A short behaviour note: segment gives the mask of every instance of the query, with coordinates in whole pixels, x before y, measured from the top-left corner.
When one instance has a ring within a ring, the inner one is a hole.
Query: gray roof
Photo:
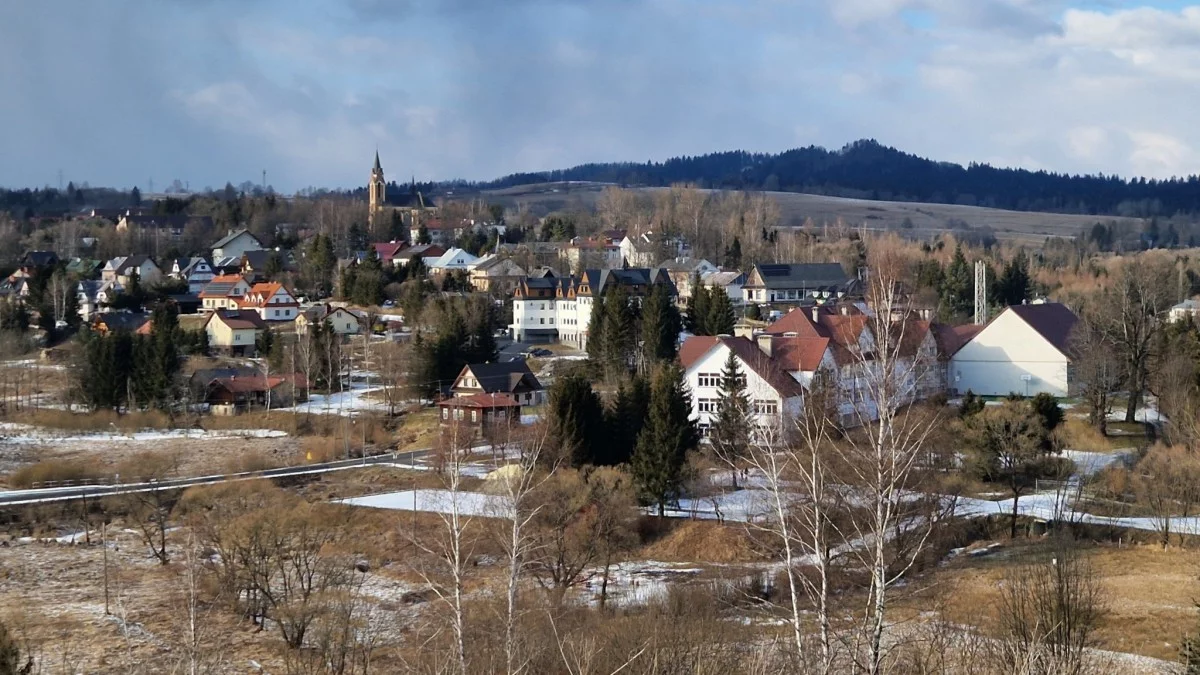
[[[1016,314],[1064,355],[1069,357],[1074,354],[1071,343],[1071,337],[1072,331],[1078,321],[1078,317],[1065,305],[1058,303],[1033,304],[1010,306],[1008,309]]]
[[[798,264],[759,264],[755,266],[766,288],[776,289],[815,288],[835,288],[847,285],[851,280],[839,263],[802,263]]]
[[[486,393],[510,393],[517,389],[519,384],[524,381],[530,390],[541,390],[542,386],[524,361],[505,362],[478,364],[470,364],[464,367],[464,371],[469,370],[479,382],[479,388]]]
[[[610,287],[616,285],[632,286],[637,285],[648,286],[657,283],[667,286],[673,296],[677,291],[665,269],[659,268],[618,268],[616,269],[588,269],[583,271],[583,276],[591,287],[593,294],[602,294]]]
[[[238,230],[232,231],[212,245],[213,249],[221,248],[227,245],[235,239],[244,234],[250,236],[260,247],[262,244],[254,235],[249,233],[248,229],[243,228]]]

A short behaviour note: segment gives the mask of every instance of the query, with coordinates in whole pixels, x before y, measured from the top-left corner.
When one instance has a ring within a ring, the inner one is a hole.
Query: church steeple
[[[368,216],[371,223],[375,221],[376,216],[381,212],[386,202],[386,183],[378,151],[376,149],[374,164],[371,173],[370,180],[368,185],[369,201],[369,209]]]
[[[382,169],[379,154],[377,149],[375,155],[375,160],[373,169],[373,173],[378,172],[382,175]]]

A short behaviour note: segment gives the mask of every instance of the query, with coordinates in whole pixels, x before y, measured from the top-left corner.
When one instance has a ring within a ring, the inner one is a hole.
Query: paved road
[[[527,343],[518,342],[514,342],[506,338],[497,338],[498,360],[502,362],[512,360],[523,352],[530,349],[534,346]]]
[[[264,478],[278,478],[331,472],[379,464],[411,464],[431,450],[427,448],[418,450],[322,463],[242,473],[173,479],[148,483],[136,483],[109,485],[92,485],[73,487],[46,488],[0,492],[0,506],[66,501],[119,494],[181,488],[207,484]]]

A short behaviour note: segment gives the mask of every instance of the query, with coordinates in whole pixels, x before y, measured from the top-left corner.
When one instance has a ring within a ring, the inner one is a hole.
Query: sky
[[[1200,4],[1171,0],[103,0],[0,1],[0,187],[57,185],[59,179],[107,186],[161,189],[177,178],[193,189],[262,179],[287,193],[306,187],[364,186],[377,148],[389,180],[491,179],[512,172],[564,168],[584,162],[655,160],[728,149],[775,152],[812,144],[835,148],[864,137],[933,159],[1070,172],[1162,177],[1200,173]]]

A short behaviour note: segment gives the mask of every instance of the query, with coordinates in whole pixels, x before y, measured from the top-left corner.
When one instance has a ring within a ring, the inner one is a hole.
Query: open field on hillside
[[[784,192],[769,192],[770,196],[779,203],[784,225],[799,226],[810,218],[818,226],[835,224],[840,220],[850,227],[863,227],[873,230],[896,230],[913,237],[926,237],[964,227],[968,229],[991,228],[997,238],[1038,243],[1048,236],[1072,236],[1086,230],[1098,222],[1116,222],[1140,224],[1140,219],[1131,218],[1014,211],[968,206],[911,202],[876,201]],[[555,183],[521,186],[483,192],[488,200],[513,208],[520,203],[528,204],[535,214],[542,215],[560,209],[594,206],[605,185],[596,183]],[[651,195],[666,188],[635,188]],[[468,196],[456,193],[455,198]]]

